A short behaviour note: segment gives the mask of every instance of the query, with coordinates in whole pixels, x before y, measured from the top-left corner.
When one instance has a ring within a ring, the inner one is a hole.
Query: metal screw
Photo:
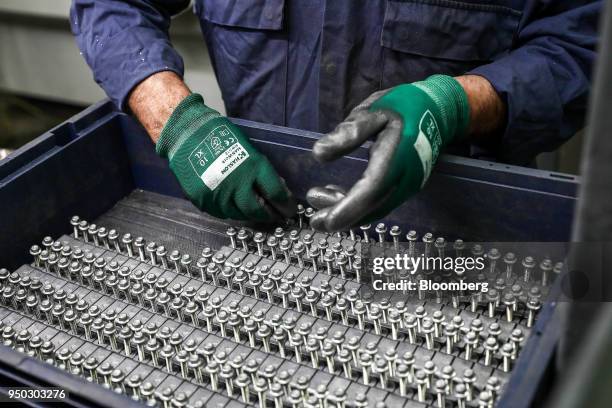
[[[235,249],[237,248],[236,243],[236,233],[237,235],[236,229],[230,226],[230,227],[227,228],[226,233],[230,240],[231,247]]]
[[[100,227],[97,233],[98,239],[100,244],[104,246],[106,249],[110,249],[109,243],[108,240],[108,232],[105,227]]]
[[[263,248],[263,244],[265,240],[265,237],[263,233],[259,232],[258,232],[254,235],[253,240],[257,247],[258,255],[260,256],[264,256]]]
[[[148,253],[150,261],[153,266],[157,266],[157,259],[156,255],[157,245],[155,242],[149,242],[146,246],[146,252]],[[138,243],[137,246],[138,248]]]
[[[304,216],[306,211],[303,205],[301,204],[297,204],[298,225],[301,230],[304,226]]]
[[[368,243],[369,243],[369,238],[368,231],[371,227],[371,225],[369,224],[364,225],[360,226],[360,229],[362,232],[363,239],[362,237],[363,242]]]
[[[485,350],[485,359],[484,364],[485,366],[489,366],[491,365],[494,354],[499,348],[499,346],[496,338],[494,337],[488,337],[483,346]]]
[[[522,264],[524,268],[524,272],[523,279],[526,283],[530,281],[531,277],[531,272],[532,270],[535,266],[535,260],[530,256],[528,256],[523,259]]]
[[[549,259],[545,259],[540,263],[541,275],[541,282],[542,286],[546,286],[548,283],[548,279],[550,274],[553,269],[553,265],[551,260]]]
[[[240,229],[238,232],[237,237],[240,242],[241,242],[244,252],[249,252],[248,245],[248,241],[249,235],[248,231],[244,229]]]
[[[144,263],[146,261],[144,248],[145,246],[145,241],[143,237],[137,237],[134,242],[134,246],[135,246],[138,252],[140,260]]]
[[[121,250],[118,240],[119,236],[118,232],[114,229],[112,229],[108,232],[108,236],[109,246],[115,249],[115,251],[119,252],[120,254]]]

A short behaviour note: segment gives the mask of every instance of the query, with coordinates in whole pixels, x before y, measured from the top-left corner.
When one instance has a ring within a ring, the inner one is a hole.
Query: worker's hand
[[[253,147],[245,135],[225,117],[205,105],[202,97],[198,94],[190,94],[176,108],[165,125],[156,146],[156,150],[159,155],[169,160],[170,166],[186,194],[197,207],[216,217],[240,220],[268,221],[284,217],[292,217],[297,207],[291,194],[268,160]]]
[[[455,138],[463,135],[468,127],[469,117],[469,106],[467,97],[461,85],[449,76],[435,75],[422,82],[402,85],[373,94],[351,112],[345,121],[339,124],[336,129],[315,143],[313,153],[318,160],[324,162],[336,159],[352,151],[370,138],[374,139],[367,168],[361,177],[346,194],[336,186],[316,187],[309,190],[307,198],[312,206],[321,209],[311,217],[311,226],[316,230],[336,231],[371,222],[384,216],[423,187],[442,148]]]

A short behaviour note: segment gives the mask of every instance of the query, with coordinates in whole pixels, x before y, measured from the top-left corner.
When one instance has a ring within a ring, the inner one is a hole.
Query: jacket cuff
[[[116,106],[123,111],[128,111],[127,100],[134,87],[152,74],[163,71],[173,71],[182,78],[184,73],[183,60],[167,39],[161,34],[149,28],[139,27],[133,27],[106,38],[96,40],[90,36],[79,37],[77,41],[87,43],[81,45],[80,49],[88,49],[86,58],[92,69],[95,81],[101,86]]]
[[[465,135],[469,126],[469,114],[470,110],[467,96],[463,88],[458,81],[451,77],[446,75],[433,75],[423,81],[414,84],[425,92],[433,99],[440,110],[445,123],[450,127],[447,131],[454,138],[459,138]]]
[[[554,149],[563,141],[561,129],[562,119],[564,114],[560,97],[557,91],[557,85],[552,76],[546,60],[532,57],[528,58],[520,49],[511,54],[492,63],[478,67],[467,74],[480,75],[489,81],[506,106],[507,118],[506,128],[502,130],[501,143],[496,149],[495,154],[498,160],[514,164],[524,165],[529,163],[540,152]]]
[[[199,129],[215,119],[222,117],[219,113],[205,105],[203,98],[200,94],[194,93],[183,99],[175,109],[166,123],[156,144],[156,151],[158,155],[171,160],[178,148]]]

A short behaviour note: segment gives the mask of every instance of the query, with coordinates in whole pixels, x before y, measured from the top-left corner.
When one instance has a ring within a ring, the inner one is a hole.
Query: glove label
[[[189,156],[189,161],[193,169],[197,175],[210,190],[213,190],[249,157],[248,153],[231,130],[225,125],[221,125],[212,130],[196,147]]]
[[[442,141],[438,125],[432,113],[428,109],[420,119],[418,136],[414,144],[414,147],[421,161],[423,169],[423,179],[421,183],[421,187],[422,189],[431,173],[433,165],[436,161],[438,157]]]

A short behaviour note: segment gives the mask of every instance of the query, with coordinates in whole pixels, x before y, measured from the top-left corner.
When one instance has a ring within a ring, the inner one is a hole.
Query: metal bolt
[[[502,368],[504,372],[510,372],[511,368],[513,351],[513,347],[512,343],[505,343],[502,347],[500,352],[502,356],[503,361],[502,364]]]
[[[401,236],[401,230],[398,225],[393,225],[395,226],[392,226],[389,232],[392,238],[395,250],[399,250],[399,236]]]
[[[115,251],[120,252],[121,252],[121,249],[118,240],[119,236],[118,232],[115,229],[111,229],[108,233],[108,237],[109,247],[113,247]]]
[[[385,235],[387,231],[387,228],[385,224],[383,223],[379,223],[375,228],[375,230],[378,235],[378,240],[381,245],[384,244],[385,240]]]
[[[494,337],[488,337],[483,346],[485,350],[485,358],[484,365],[486,366],[490,366],[492,362],[493,357],[495,353],[499,348],[499,346],[496,338]]]
[[[518,357],[518,352],[524,339],[524,335],[521,329],[514,329],[511,333],[510,340],[513,346],[513,352],[512,359],[514,360]]]
[[[533,298],[528,301],[526,306],[528,310],[527,328],[531,328],[532,327],[534,323],[535,317],[537,313],[541,307],[541,305],[540,301],[536,298]]]
[[[134,257],[134,252],[132,244],[133,244],[133,239],[131,235],[132,234],[127,233],[125,234],[124,234],[122,238],[122,242],[129,257]]]
[[[506,279],[509,283],[510,282],[512,275],[513,265],[516,263],[517,259],[515,254],[511,252],[509,252],[505,254],[504,259],[503,259],[506,266]]]
[[[516,303],[516,299],[512,293],[506,293],[503,299],[503,303],[506,309],[506,319],[508,322],[512,322],[513,320],[514,311]]]
[[[524,272],[523,279],[526,283],[530,281],[531,277],[531,272],[532,270],[535,266],[535,260],[530,256],[528,256],[523,259],[522,264],[524,268]]]
[[[105,227],[100,227],[97,232],[98,239],[99,243],[107,249],[111,249],[110,248],[108,240],[108,232]]]
[[[478,406],[480,408],[490,408],[493,402],[493,400],[491,397],[490,393],[486,391],[482,391],[479,395]]]
[[[190,256],[189,254],[185,254],[181,257],[180,261],[181,269],[185,274],[189,276],[191,275],[190,270],[190,266],[192,261]]]
[[[547,286],[550,274],[553,269],[553,265],[551,260],[549,259],[545,259],[540,263],[541,277],[541,282],[542,286]]]
[[[235,249],[237,248],[236,243],[236,237],[237,233],[235,229],[236,228],[230,227],[227,228],[226,233],[230,240],[231,247]]]
[[[306,211],[303,205],[301,204],[297,204],[298,225],[301,230],[304,226],[304,216]]]
[[[427,385],[427,377],[424,371],[422,370],[418,370],[415,375],[415,379],[417,384],[417,389],[418,401],[424,403],[426,399]]]
[[[80,218],[76,215],[75,215],[71,217],[70,223],[73,228],[73,237],[76,239],[80,238],[79,237],[79,226]]]
[[[85,242],[89,242],[88,229],[89,225],[87,221],[83,220],[82,219],[79,223],[78,227],[79,231],[80,234],[85,241]]]
[[[436,399],[438,408],[445,408],[446,404],[445,398],[446,394],[446,383],[444,380],[440,379],[436,381],[435,385]]]
[[[99,246],[100,244],[98,237],[98,228],[96,224],[90,224],[88,230],[88,234],[92,239],[94,243],[94,245]]]
[[[248,245],[248,241],[249,235],[248,231],[244,229],[240,229],[238,232],[237,237],[239,241],[240,241],[244,252],[249,252]]]
[[[285,263],[290,264],[291,262],[291,257],[289,251],[291,247],[291,241],[287,239],[282,239],[280,242],[279,247],[285,258]]]
[[[463,383],[459,383],[455,388],[455,397],[457,401],[457,408],[466,408],[467,393],[467,389],[465,385]]]
[[[253,240],[257,247],[258,255],[260,256],[264,256],[263,248],[263,244],[265,240],[265,237],[263,233],[259,232],[258,232],[254,235]]]
[[[145,241],[143,237],[137,237],[134,242],[134,246],[136,247],[139,257],[142,262],[146,262],[145,253]]]
[[[369,237],[368,232],[371,227],[371,225],[369,224],[364,225],[360,226],[360,230],[362,231],[362,237],[363,242],[368,243],[369,243]]]
[[[202,366],[202,361],[198,355],[196,354],[192,354],[191,356],[190,354],[187,364],[188,368],[192,371],[195,379],[198,383],[203,383],[203,377],[201,368]]]
[[[174,250],[170,253],[169,258],[170,264],[172,264],[176,273],[179,274],[181,273],[181,268],[180,264],[181,256],[179,251],[178,250]]]
[[[126,380],[125,384],[135,399],[140,399],[140,387],[142,384],[142,377],[138,374],[133,374]]]
[[[157,266],[157,259],[156,255],[157,245],[155,242],[149,242],[146,246],[146,252],[148,253],[150,261],[153,266]],[[138,248],[138,243],[137,246]]]
[[[431,360],[427,360],[423,365],[423,372],[426,374],[427,388],[432,388],[434,385],[433,381],[435,372],[436,372],[436,367],[435,363]]]
[[[242,400],[245,404],[250,404],[249,388],[248,386],[250,382],[249,380],[249,376],[244,373],[240,373],[237,377],[235,381],[235,383],[240,389]]]
[[[41,266],[40,265],[40,255],[42,251],[39,246],[35,245],[33,245],[30,249],[30,255],[33,256],[34,260],[34,265],[37,267]]]
[[[278,241],[276,237],[274,236],[269,236],[267,242],[267,246],[269,247],[270,251],[270,255],[273,261],[277,259],[276,248],[278,245]]]
[[[488,312],[488,317],[492,319],[495,315],[496,305],[499,301],[500,296],[496,289],[491,289],[487,292]]]

